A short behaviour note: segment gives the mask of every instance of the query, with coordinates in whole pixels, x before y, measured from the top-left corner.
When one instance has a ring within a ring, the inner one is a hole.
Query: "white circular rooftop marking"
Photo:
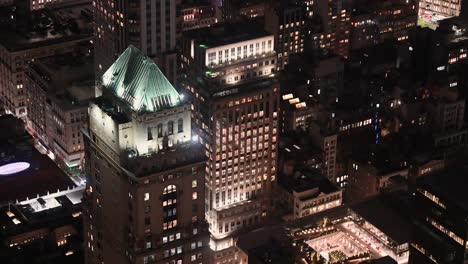
[[[26,162],[13,162],[15,163],[11,163],[1,166],[0,167],[0,175],[9,175],[17,173],[25,170],[29,168],[30,166],[30,164]]]

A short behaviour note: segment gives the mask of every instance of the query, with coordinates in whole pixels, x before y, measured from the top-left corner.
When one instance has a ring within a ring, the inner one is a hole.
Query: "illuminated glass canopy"
[[[105,73],[102,78],[102,82],[105,87],[113,91],[118,96],[124,100],[136,111],[148,111],[153,112],[163,108],[177,105],[181,98],[179,94],[153,61],[132,45],[126,49]]]
[[[9,175],[17,173],[25,170],[29,168],[30,166],[30,164],[26,162],[13,162],[15,163],[11,163],[1,166],[0,167],[0,175]]]

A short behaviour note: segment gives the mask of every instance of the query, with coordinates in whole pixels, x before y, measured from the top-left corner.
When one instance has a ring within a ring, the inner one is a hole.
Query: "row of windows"
[[[264,41],[261,42],[261,51],[260,48],[260,42],[255,43],[255,50],[254,48],[254,44],[246,45],[235,48],[227,49],[224,50],[224,57],[223,54],[223,50],[216,52],[212,52],[208,53],[208,61],[207,65],[211,65],[220,64],[230,61],[238,60],[252,56],[255,56],[263,54],[272,50],[272,40],[268,40],[268,42]],[[266,50],[266,43],[268,44],[268,48]]]
[[[250,217],[247,219],[243,219],[242,222],[238,221],[237,222],[233,221],[225,223],[220,223],[218,231],[219,231],[219,233],[234,231],[239,228],[244,227],[248,225],[250,225],[259,221],[259,216],[257,215],[253,216],[255,217]],[[223,228],[224,225],[224,230]]]
[[[174,123],[173,121],[169,121],[167,124],[167,135],[171,135],[174,134]],[[183,131],[183,120],[184,119],[180,118],[177,123],[177,133],[182,133]],[[157,127],[157,137],[159,138],[163,137],[163,124],[158,124]],[[148,140],[152,140],[153,138],[153,129],[152,127],[148,127],[147,132],[147,138]]]

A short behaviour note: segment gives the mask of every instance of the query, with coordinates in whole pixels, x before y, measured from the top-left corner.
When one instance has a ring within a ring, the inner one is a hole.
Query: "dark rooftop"
[[[468,194],[467,190],[468,182],[468,167],[462,168],[454,168],[441,170],[434,173],[425,177],[418,179],[418,185],[422,186],[428,189],[441,199],[457,206],[464,210],[466,215],[468,216]]]
[[[296,131],[292,131],[288,133],[283,133],[280,138],[279,145],[279,149],[281,153],[287,160],[292,159],[297,161],[301,161],[309,159],[312,157],[317,157],[317,158],[323,154],[323,151],[317,146],[313,142],[310,136],[306,132]]]
[[[95,98],[95,91],[94,82],[92,83],[84,83],[81,85],[76,85],[68,88],[64,91],[55,95],[55,96],[50,98],[60,109],[67,111],[68,110],[72,110],[88,108],[88,104],[91,100]]]
[[[39,60],[35,63],[30,65],[28,75],[46,91],[48,97],[63,110],[72,110],[86,105],[89,100],[95,97],[94,84],[94,77],[93,56],[89,49],[86,50],[90,51],[84,54],[77,52],[64,54],[57,56],[44,58]]]
[[[371,14],[379,11],[383,9],[386,10],[399,8],[410,5],[411,6],[415,4],[415,0],[408,1],[406,0],[381,0],[377,1],[373,0],[354,0],[352,3],[352,13],[354,16],[358,15],[362,15]]]
[[[389,256],[385,256],[378,259],[370,260],[359,263],[361,264],[397,264],[397,262]]]
[[[404,143],[403,139],[397,136],[388,136],[381,139],[379,144],[377,145],[374,144],[366,146],[361,146],[353,156],[353,159],[363,164],[369,164],[373,166],[377,171],[379,176],[383,175],[407,168],[407,152],[403,149],[407,146],[401,146],[406,143]]]
[[[21,121],[11,116],[8,115],[0,117],[0,127],[7,131],[16,131],[12,133],[0,133],[0,154],[1,152],[0,166],[4,166],[16,162],[24,162],[29,163],[29,167],[22,171],[16,173],[0,175],[0,203],[25,199],[35,197],[39,194],[42,195],[52,192],[66,189],[75,185],[53,161],[49,157],[38,152],[34,147],[34,142],[32,138],[26,131]]]
[[[192,39],[195,39],[198,45],[203,48],[207,48],[220,46],[249,40],[267,36],[271,35],[265,31],[260,25],[249,22],[238,22],[240,23],[226,24],[222,24],[216,25],[212,27],[208,27],[184,32],[184,34]]]
[[[33,12],[31,17],[31,21],[28,21],[27,26],[10,28],[5,27],[0,29],[0,44],[10,51],[16,51],[34,48],[69,41],[91,39],[92,35],[92,7],[89,2],[85,4],[75,5],[53,10],[45,9]]]
[[[6,140],[10,140],[14,138],[27,136],[24,128],[24,124],[21,120],[17,118],[12,115],[1,115],[0,118],[0,127],[5,128],[10,128],[3,130],[0,134],[0,142]]]
[[[318,192],[317,195],[321,193],[325,193],[326,194],[334,192],[338,190],[328,179],[321,174],[320,170],[316,169],[307,169],[296,172],[293,176],[287,177],[279,177],[278,183],[284,188],[289,191],[302,192],[313,189],[318,188]]]
[[[373,225],[392,239],[399,244],[401,244],[409,242],[411,232],[411,220],[407,211],[409,207],[409,201],[404,198],[408,196],[403,195],[403,192],[397,192],[399,193],[386,196],[383,195],[376,197],[370,199],[351,206],[351,209],[367,221]]]
[[[28,197],[30,198],[35,197],[38,195],[44,195],[50,192],[67,189],[69,187],[74,187],[75,185],[68,177],[49,157],[38,152],[37,150],[33,149],[30,166],[27,170],[15,174],[7,175],[0,175],[0,201],[4,202],[9,201],[23,200]]]
[[[250,264],[259,264],[263,263],[278,264],[290,263],[294,256],[292,250],[291,243],[284,241],[280,241],[272,237],[264,244],[262,244],[255,248],[249,250],[248,253],[249,257],[248,259]]]

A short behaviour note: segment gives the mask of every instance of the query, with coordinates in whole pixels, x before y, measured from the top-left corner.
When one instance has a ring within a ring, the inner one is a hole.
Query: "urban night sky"
[[[0,264],[468,264],[468,134],[466,100],[468,93],[468,0],[0,0]]]

